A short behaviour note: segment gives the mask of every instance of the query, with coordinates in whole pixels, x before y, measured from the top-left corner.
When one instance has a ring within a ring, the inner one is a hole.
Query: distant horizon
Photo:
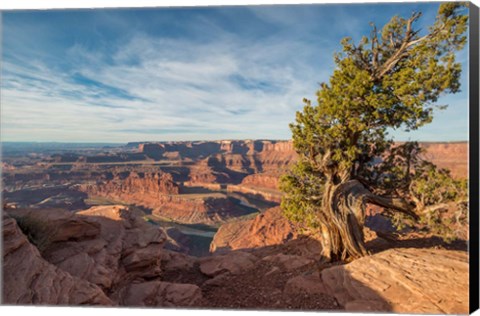
[[[32,143],[33,144],[100,144],[118,144],[141,143],[152,143],[181,142],[210,142],[233,141],[273,141],[277,142],[292,141],[292,139],[264,139],[266,138],[253,139],[247,138],[249,139],[221,139],[203,140],[199,139],[195,140],[145,140],[122,142],[105,142],[83,141],[1,141],[1,144],[11,143],[26,144]],[[470,140],[460,140],[438,141],[418,140],[414,140],[420,143],[468,143]],[[410,140],[396,140],[393,142],[406,142]]]
[[[289,124],[295,121],[295,113],[303,108],[303,97],[315,103],[319,83],[328,81],[334,68],[333,54],[341,50],[340,40],[349,35],[357,43],[362,35],[370,35],[372,20],[380,29],[393,15],[408,16],[415,10],[423,13],[416,26],[424,32],[433,23],[440,3],[436,2],[405,3],[319,4],[248,6],[185,7],[59,10],[3,11],[2,16],[2,71],[1,138],[14,142],[59,142],[114,143],[133,142],[137,139],[169,139],[161,141],[182,141],[224,139],[291,139]],[[461,92],[442,96],[436,104],[449,106],[446,110],[435,110],[433,122],[411,132],[388,130],[396,142],[409,140],[442,142],[468,138],[468,44],[456,56],[462,67]]]

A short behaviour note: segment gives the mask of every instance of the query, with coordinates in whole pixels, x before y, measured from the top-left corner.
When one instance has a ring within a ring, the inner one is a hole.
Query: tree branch
[[[418,215],[413,212],[413,207],[407,203],[404,199],[401,198],[383,197],[371,194],[366,197],[366,201],[373,204],[398,211],[408,215],[412,217],[416,220],[419,219]]]
[[[372,41],[372,47],[371,49],[373,53],[372,60],[373,69],[376,69],[378,64],[378,57],[379,53],[378,46],[378,39],[377,30],[375,25],[373,25],[373,27],[372,34],[373,32]]]
[[[413,13],[411,17],[407,20],[405,34],[398,49],[394,52],[392,56],[385,61],[381,66],[374,70],[373,80],[377,81],[380,79],[388,72],[403,58],[407,57],[408,55],[407,49],[412,46],[426,39],[434,33],[432,33],[427,35],[421,38],[415,40],[411,40],[419,33],[417,31],[413,31],[412,25],[421,15],[421,13]],[[397,45],[393,41],[393,35],[394,34],[390,33],[390,43],[394,49]]]

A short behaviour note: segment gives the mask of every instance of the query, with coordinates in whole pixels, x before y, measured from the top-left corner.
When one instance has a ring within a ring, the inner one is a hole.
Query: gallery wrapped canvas
[[[383,3],[364,3],[67,9],[53,10],[3,10],[1,63],[2,225],[2,305],[88,306],[247,310],[440,314],[466,314],[478,309],[478,18],[478,7],[469,2]]]

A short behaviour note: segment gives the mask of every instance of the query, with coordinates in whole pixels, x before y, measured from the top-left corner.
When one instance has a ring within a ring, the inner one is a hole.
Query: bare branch
[[[428,38],[432,33],[423,37],[418,39],[412,40],[418,33],[418,31],[414,31],[412,28],[413,23],[421,16],[421,13],[413,13],[411,17],[406,21],[406,27],[405,34],[403,38],[399,47],[388,60],[383,63],[375,73],[373,80],[377,81],[383,77],[387,73],[394,68],[397,63],[404,58],[408,56],[408,48]],[[392,47],[396,47],[396,43],[394,43],[393,36],[390,32],[390,42]]]
[[[418,215],[413,212],[413,207],[406,202],[405,200],[401,198],[383,197],[372,194],[369,194],[365,199],[370,203],[380,206],[398,211],[406,214],[412,217],[417,220],[419,219]]]
[[[373,72],[377,70],[376,69],[378,64],[378,57],[379,53],[378,48],[378,38],[377,29],[375,25],[376,24],[371,23],[372,27],[373,27],[372,32],[372,40],[371,49],[373,54],[372,58]]]
[[[407,47],[410,47],[423,41],[427,39],[432,36],[432,34],[428,34],[424,36],[415,40],[411,41],[407,44]]]
[[[390,44],[393,49],[395,46],[396,46],[393,38],[393,33],[391,33],[393,32],[389,33]]]

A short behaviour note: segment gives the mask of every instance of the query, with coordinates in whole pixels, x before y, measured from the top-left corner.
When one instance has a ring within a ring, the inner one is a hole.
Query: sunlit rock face
[[[431,249],[391,249],[371,256],[362,258],[346,265],[342,265],[326,269],[321,272],[321,278],[328,292],[332,293],[340,304],[347,311],[354,312],[371,312],[375,311],[403,313],[438,314],[468,314],[468,299],[469,295],[468,276],[468,256],[466,252]]]
[[[253,248],[281,244],[296,237],[297,233],[292,225],[286,218],[282,216],[280,207],[276,207],[270,209],[250,220],[229,223],[222,225],[215,235],[210,247],[210,251],[220,253],[232,250]]]

